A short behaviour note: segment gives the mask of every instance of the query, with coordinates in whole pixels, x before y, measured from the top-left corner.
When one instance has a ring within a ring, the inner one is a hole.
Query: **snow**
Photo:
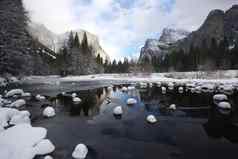
[[[123,110],[121,106],[118,106],[114,108],[113,113],[115,115],[122,115],[123,114]]]
[[[18,108],[23,106],[27,103],[26,102],[24,99],[21,99],[17,100],[9,105],[9,107],[13,107]]]
[[[53,107],[46,107],[43,111],[43,116],[46,117],[54,117],[56,115],[55,111]]]
[[[14,90],[10,90],[9,92],[6,93],[8,94],[4,95],[8,98],[14,96],[14,95],[18,95],[22,96],[24,93],[25,92],[21,89],[12,89]]]
[[[78,144],[75,148],[72,154],[72,157],[76,159],[82,159],[86,158],[86,157],[88,153],[88,149],[86,145],[82,144]]]
[[[48,154],[54,151],[55,149],[55,147],[50,140],[46,139],[44,139],[38,143],[34,148],[34,150],[37,156],[38,155],[43,155]]]
[[[47,130],[43,128],[39,128],[33,127],[29,124],[22,124],[10,128],[0,133],[0,145],[1,149],[0,150],[0,158],[3,159],[32,159],[37,155],[35,150],[34,149],[35,145],[37,148],[37,144],[41,142],[46,136],[47,132]]]
[[[129,98],[127,101],[128,106],[129,105],[132,105],[137,104],[137,100],[133,98]]]
[[[31,97],[31,93],[27,92],[26,92],[22,94],[22,97]]]
[[[128,89],[130,91],[137,89],[133,86],[129,86]]]
[[[176,105],[175,104],[171,104],[169,107],[170,110],[176,110]]]
[[[12,125],[25,124],[30,124],[31,123],[30,118],[30,113],[27,111],[22,111],[12,117],[10,121],[11,126]]]
[[[6,108],[0,108],[0,127],[5,127],[9,126],[9,122],[14,116],[19,115],[20,111],[16,110],[18,109]]]
[[[155,116],[153,115],[148,115],[146,119],[149,123],[153,124],[157,122],[157,120]]]
[[[73,98],[73,103],[76,104],[78,104],[82,102],[82,100],[80,98],[76,97]]]

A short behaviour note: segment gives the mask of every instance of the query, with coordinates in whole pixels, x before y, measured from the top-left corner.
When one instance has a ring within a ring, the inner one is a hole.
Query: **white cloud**
[[[233,4],[237,3],[237,0],[211,0],[186,0],[176,0],[171,11],[166,10],[165,4],[170,6],[169,0],[135,0],[130,2],[135,2],[129,7],[124,7],[117,2],[120,0],[24,0],[27,8],[30,12],[33,20],[44,24],[51,30],[55,32],[60,33],[73,29],[81,28],[98,35],[103,47],[112,58],[120,59],[124,56],[128,56],[128,51],[131,46],[138,48],[135,52],[129,52],[131,56],[139,53],[139,46],[143,45],[144,41],[148,38],[157,37],[164,27],[171,26],[193,30],[198,28],[203,22],[210,10],[218,8],[219,9],[228,9]]]

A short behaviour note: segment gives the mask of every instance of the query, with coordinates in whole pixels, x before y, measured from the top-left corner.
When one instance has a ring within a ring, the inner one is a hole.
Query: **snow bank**
[[[19,113],[15,115],[11,118],[10,123],[12,125],[26,124],[30,124],[31,123],[30,118],[30,113],[27,111],[20,111]]]
[[[46,107],[43,111],[43,116],[45,117],[49,117],[47,118],[51,117],[54,117],[56,115],[55,111],[53,107]]]
[[[88,149],[86,145],[82,144],[78,144],[74,150],[72,154],[72,157],[76,159],[82,159],[86,158],[86,157],[88,153]]]
[[[0,108],[0,127],[5,127],[9,126],[9,123],[8,123],[14,116],[19,115],[20,111],[16,110],[18,109],[4,108]]]

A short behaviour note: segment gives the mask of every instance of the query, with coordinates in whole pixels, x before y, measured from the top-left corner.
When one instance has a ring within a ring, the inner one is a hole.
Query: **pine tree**
[[[76,48],[79,48],[80,42],[79,44],[79,40],[78,33],[76,33],[74,40],[74,45],[72,45]]]
[[[74,39],[75,41],[74,36],[72,30],[69,35],[69,37],[67,45],[68,48],[71,49],[74,47]]]

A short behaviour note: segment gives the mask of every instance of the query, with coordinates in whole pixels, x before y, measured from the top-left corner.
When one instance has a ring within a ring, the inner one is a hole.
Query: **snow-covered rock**
[[[39,94],[37,96],[36,94],[36,98],[38,101],[42,101],[46,100],[46,97]]]
[[[53,159],[53,157],[48,155],[49,156],[45,156],[44,159]]]
[[[55,110],[53,107],[46,107],[43,111],[43,116],[46,117],[54,117],[56,115]]]
[[[131,91],[137,89],[133,86],[129,86],[128,89],[128,91]]]
[[[183,87],[179,87],[178,90],[178,91],[181,95],[184,91]]]
[[[72,99],[73,98],[77,97],[77,93],[72,93],[71,97],[72,95]]]
[[[23,106],[27,103],[26,102],[24,99],[21,99],[17,100],[9,105],[9,107],[13,107],[18,108]]]
[[[148,122],[152,124],[156,123],[157,121],[156,117],[153,115],[148,115],[146,119],[147,121]]]
[[[115,115],[122,115],[123,114],[123,110],[121,106],[118,106],[114,108],[113,113]]]
[[[221,102],[217,105],[218,107],[220,109],[218,109],[221,114],[225,115],[229,115],[231,112],[231,104],[227,102]]]
[[[36,156],[36,152],[34,151],[34,147],[42,140],[46,137],[47,131],[46,129],[42,128],[37,128],[33,127],[29,124],[22,124],[15,126],[8,129],[0,133],[0,159],[32,159]]]
[[[215,104],[219,104],[221,102],[229,100],[228,99],[227,95],[223,94],[217,94],[213,96],[213,100]]]
[[[31,93],[27,92],[24,92],[22,95],[22,97],[31,97]]]
[[[174,83],[170,82],[169,84],[168,82],[168,89],[170,90],[174,90]]]
[[[156,82],[156,86],[159,87],[163,86],[162,85],[162,83],[160,82]]]
[[[171,104],[169,107],[170,110],[176,110],[176,105],[175,104]]]
[[[122,91],[124,92],[128,91],[128,88],[126,87],[122,87]]]
[[[39,143],[38,142],[34,148],[34,150],[37,156],[38,155],[43,155],[48,154],[54,151],[55,149],[55,147],[50,140],[46,139],[43,139],[45,140],[41,140]]]
[[[162,94],[166,94],[167,90],[166,87],[162,87],[161,90],[162,90]]]
[[[73,98],[73,103],[76,104],[80,104],[82,101],[80,98],[76,97]]]
[[[7,108],[0,108],[0,127],[5,127],[9,126],[9,122],[13,117],[14,116],[19,114],[20,113],[17,109]]]
[[[147,83],[143,82],[141,82],[139,83],[140,87],[140,88],[144,89],[147,88]]]
[[[108,88],[107,86],[107,91],[112,91],[113,89],[112,85],[111,87],[110,85]]]
[[[206,84],[201,86],[202,92],[207,93],[213,93],[215,89],[215,85],[213,84]]]
[[[25,92],[21,89],[15,89],[8,91],[5,96],[8,97],[6,98],[13,97],[15,95],[20,95],[21,97],[24,93]]]
[[[88,153],[88,149],[86,145],[82,144],[78,144],[75,148],[72,154],[72,157],[75,159],[85,159]]]
[[[129,105],[132,105],[137,104],[137,100],[133,98],[129,98],[127,101],[128,106]]]

